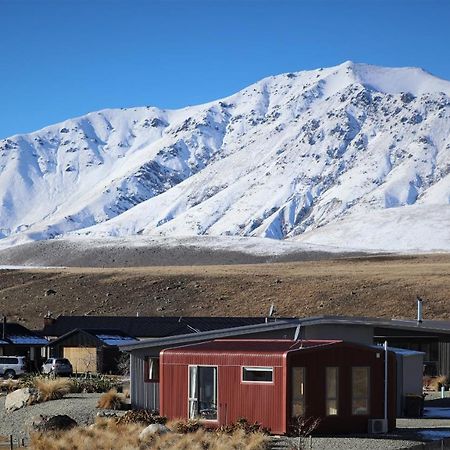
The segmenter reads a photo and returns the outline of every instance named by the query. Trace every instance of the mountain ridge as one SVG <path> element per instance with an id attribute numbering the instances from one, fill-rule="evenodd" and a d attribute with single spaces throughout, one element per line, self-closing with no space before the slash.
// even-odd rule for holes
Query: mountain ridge
<path id="1" fill-rule="evenodd" d="M 446 220 L 450 202 L 450 83 L 417 68 L 385 68 L 347 61 L 339 66 L 268 77 L 224 99 L 176 110 L 149 107 L 100 110 L 26 134 L 13 136 L 0 142 L 0 239 L 1 246 L 74 234 L 87 237 L 144 235 L 185 236 L 206 235 L 255 236 L 279 239 L 291 238 L 339 247 L 339 234 L 332 231 L 345 218 L 350 234 L 352 217 L 358 217 L 358 228 L 364 229 L 364 212 L 390 210 L 390 216 L 409 217 L 406 205 L 416 205 L 418 221 L 435 205 L 440 205 L 444 214 L 438 222 Z M 439 222 L 435 249 L 450 250 L 450 238 Z M 401 225 L 406 229 L 416 226 L 414 233 L 420 235 L 415 223 Z M 393 250 L 392 241 L 377 248 Z M 436 223 L 428 221 L 422 228 L 426 231 Z M 364 242 L 364 232 L 356 238 Z M 425 241 L 418 248 L 428 248 Z"/>

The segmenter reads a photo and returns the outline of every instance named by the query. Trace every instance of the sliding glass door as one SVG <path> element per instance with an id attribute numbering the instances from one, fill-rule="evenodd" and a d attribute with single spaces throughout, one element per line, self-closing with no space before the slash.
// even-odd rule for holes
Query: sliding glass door
<path id="1" fill-rule="evenodd" d="M 205 366 L 189 366 L 189 418 L 192 419 L 217 420 L 217 367 Z"/>

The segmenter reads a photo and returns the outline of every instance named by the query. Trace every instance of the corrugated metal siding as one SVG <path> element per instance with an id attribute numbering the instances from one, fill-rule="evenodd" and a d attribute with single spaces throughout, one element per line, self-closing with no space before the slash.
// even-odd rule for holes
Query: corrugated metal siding
<path id="1" fill-rule="evenodd" d="M 133 408 L 138 409 L 142 409 L 159 410 L 159 383 L 149 383 L 144 381 L 145 365 L 145 358 L 143 355 L 139 355 L 132 353 L 130 356 L 130 368 L 131 372 L 130 387 L 131 391 L 130 395 Z"/>
<path id="2" fill-rule="evenodd" d="M 171 418 L 188 418 L 188 365 L 218 365 L 218 425 L 230 423 L 241 417 L 246 417 L 250 420 L 257 421 L 270 429 L 275 433 L 282 433 L 286 432 L 285 401 L 285 378 L 283 374 L 284 359 L 282 355 L 256 354 L 235 355 L 231 354 L 207 354 L 185 355 L 179 352 L 164 352 L 161 358 L 161 414 Z M 241 383 L 241 367 L 243 366 L 263 366 L 274 367 L 274 383 L 270 384 L 258 383 Z"/>
<path id="3" fill-rule="evenodd" d="M 450 343 L 448 342 L 439 342 L 438 346 L 439 358 L 439 365 L 438 370 L 440 375 L 444 375 L 449 376 L 450 374 Z"/>

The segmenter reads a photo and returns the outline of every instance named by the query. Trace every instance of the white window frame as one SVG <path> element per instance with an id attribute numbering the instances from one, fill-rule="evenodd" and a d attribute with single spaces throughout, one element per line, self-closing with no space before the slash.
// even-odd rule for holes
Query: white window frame
<path id="1" fill-rule="evenodd" d="M 215 368 L 216 370 L 215 390 L 217 418 L 215 419 L 210 419 L 194 418 L 197 420 L 208 422 L 219 422 L 219 391 L 218 387 L 219 383 L 219 374 L 218 365 L 204 364 L 189 364 L 188 367 L 188 375 L 187 379 L 188 385 L 187 384 L 188 393 L 187 412 L 187 416 L 188 420 L 193 419 L 191 418 L 190 409 L 191 401 L 196 401 L 198 405 L 198 386 L 196 386 L 196 393 L 197 397 L 191 397 L 191 368 L 197 368 L 202 367 Z M 197 381 L 198 379 L 198 370 L 196 370 Z"/>
<path id="2" fill-rule="evenodd" d="M 275 374 L 274 367 L 272 366 L 241 366 L 241 383 L 248 384 L 274 384 Z M 272 376 L 272 380 L 270 381 L 260 381 L 244 380 L 244 374 L 245 370 L 252 371 L 259 371 L 261 372 L 266 371 L 271 372 Z"/>

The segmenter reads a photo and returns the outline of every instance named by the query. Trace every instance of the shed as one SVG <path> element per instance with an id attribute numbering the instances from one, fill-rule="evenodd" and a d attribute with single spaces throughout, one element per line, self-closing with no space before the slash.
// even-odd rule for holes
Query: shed
<path id="1" fill-rule="evenodd" d="M 53 357 L 63 357 L 69 359 L 75 372 L 106 373 L 116 373 L 118 369 L 118 364 L 121 354 L 118 346 L 123 344 L 137 342 L 135 338 L 126 334 L 119 330 L 89 330 L 75 329 L 50 343 L 51 353 Z"/>
<path id="2" fill-rule="evenodd" d="M 421 396 L 423 392 L 423 370 L 425 353 L 397 348 L 388 348 L 395 353 L 397 364 L 397 417 L 402 417 L 406 416 L 406 397 L 410 395 L 417 396 Z"/>
<path id="3" fill-rule="evenodd" d="M 297 341 L 282 339 L 225 339 L 161 350 L 160 357 L 159 381 L 161 414 L 171 419 L 180 418 L 199 418 L 212 426 L 226 425 L 243 416 L 250 421 L 256 421 L 271 429 L 272 433 L 285 434 L 289 432 L 290 426 L 297 417 L 320 418 L 319 433 L 367 433 L 370 419 L 384 419 L 384 352 L 381 348 L 334 340 L 307 340 Z M 395 428 L 396 406 L 396 362 L 394 353 L 388 352 L 388 382 L 387 425 L 389 429 Z"/>

